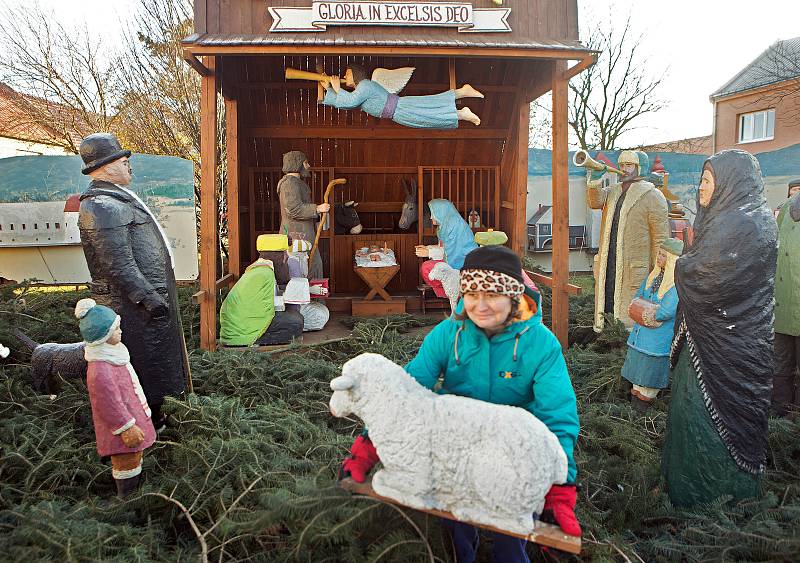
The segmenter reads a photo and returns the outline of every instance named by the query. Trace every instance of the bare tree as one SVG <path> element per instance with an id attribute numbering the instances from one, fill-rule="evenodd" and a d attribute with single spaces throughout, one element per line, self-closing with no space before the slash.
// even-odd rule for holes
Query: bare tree
<path id="1" fill-rule="evenodd" d="M 199 203 L 200 149 L 200 77 L 182 58 L 182 40 L 193 31 L 193 4 L 191 0 L 141 0 L 138 9 L 125 33 L 122 50 L 107 49 L 85 29 L 68 29 L 37 4 L 0 9 L 0 45 L 5 55 L 0 61 L 1 78 L 24 94 L 19 96 L 18 105 L 24 106 L 24 119 L 52 131 L 58 145 L 70 152 L 77 153 L 81 138 L 90 132 L 107 131 L 116 134 L 124 146 L 136 152 L 180 157 L 194 162 L 195 200 Z M 219 209 L 220 240 L 225 240 L 225 206 L 223 190 L 225 169 L 224 148 L 224 112 L 220 106 L 218 125 L 218 169 L 217 178 Z"/>
<path id="2" fill-rule="evenodd" d="M 640 55 L 639 49 L 642 37 L 633 37 L 631 22 L 629 17 L 622 28 L 616 27 L 611 19 L 607 29 L 597 28 L 588 39 L 587 47 L 600 51 L 599 61 L 570 82 L 569 124 L 578 142 L 584 148 L 603 150 L 615 149 L 620 136 L 635 128 L 635 121 L 642 116 L 662 109 L 666 104 L 657 92 L 665 74 L 652 76 L 644 59 Z"/>
<path id="3" fill-rule="evenodd" d="M 142 0 L 125 41 L 126 52 L 122 57 L 123 94 L 124 106 L 120 112 L 121 134 L 127 145 L 137 152 L 178 156 L 192 161 L 199 171 L 200 139 L 200 79 L 196 72 L 183 61 L 181 40 L 193 32 L 192 3 L 188 0 Z"/>
<path id="4" fill-rule="evenodd" d="M 757 76 L 757 80 L 765 85 L 773 85 L 765 91 L 758 101 L 760 105 L 782 106 L 781 111 L 776 113 L 776 119 L 781 120 L 786 125 L 800 125 L 800 38 L 779 41 L 770 46 L 758 60 L 751 71 Z"/>
<path id="5" fill-rule="evenodd" d="M 534 148 L 543 148 L 547 149 L 552 147 L 552 111 L 549 103 L 550 97 L 549 93 L 533 101 L 530 105 L 529 124 L 529 147 Z"/>
<path id="6" fill-rule="evenodd" d="M 140 0 L 139 8 L 126 35 L 126 53 L 122 56 L 123 104 L 120 114 L 120 137 L 128 147 L 137 152 L 176 156 L 192 161 L 194 165 L 196 209 L 200 218 L 200 103 L 201 83 L 199 75 L 183 59 L 181 41 L 193 32 L 193 4 L 191 0 Z M 221 101 L 218 109 L 217 138 L 221 141 L 217 145 L 217 189 L 219 237 L 221 255 L 227 255 L 227 230 L 225 193 L 223 189 L 226 173 L 224 112 Z"/>
<path id="7" fill-rule="evenodd" d="M 69 152 L 77 153 L 80 140 L 87 131 L 112 131 L 116 124 L 116 114 L 119 107 L 119 65 L 115 57 L 105 52 L 100 42 L 92 39 L 86 28 L 69 29 L 56 21 L 51 13 L 45 11 L 36 3 L 10 6 L 0 9 L 0 48 L 4 54 L 0 61 L 0 75 L 11 87 L 26 94 L 17 96 L 16 103 L 22 110 L 15 125 L 22 128 L 33 125 L 51 132 L 51 142 Z"/>

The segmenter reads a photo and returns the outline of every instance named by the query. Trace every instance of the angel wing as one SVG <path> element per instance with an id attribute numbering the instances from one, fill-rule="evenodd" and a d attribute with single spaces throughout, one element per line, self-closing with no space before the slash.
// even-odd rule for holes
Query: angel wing
<path id="1" fill-rule="evenodd" d="M 371 77 L 372 81 L 378 83 L 389 92 L 395 94 L 399 93 L 405 86 L 410 79 L 416 67 L 403 67 L 396 69 L 391 69 L 379 68 L 375 69 Z"/>

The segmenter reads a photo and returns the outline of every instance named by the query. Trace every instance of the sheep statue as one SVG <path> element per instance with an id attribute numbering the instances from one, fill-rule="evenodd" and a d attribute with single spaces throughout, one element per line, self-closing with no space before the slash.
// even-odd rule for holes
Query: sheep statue
<path id="1" fill-rule="evenodd" d="M 56 343 L 38 343 L 34 341 L 19 329 L 14 329 L 15 336 L 31 350 L 32 385 L 35 391 L 49 394 L 58 392 L 60 386 L 59 379 L 70 379 L 85 378 L 87 371 L 87 363 L 84 357 L 84 342 L 64 344 Z"/>
<path id="2" fill-rule="evenodd" d="M 534 530 L 534 516 L 541 512 L 546 494 L 553 484 L 564 484 L 567 474 L 567 458 L 556 436 L 537 418 L 522 408 L 493 404 L 465 397 L 438 394 L 422 386 L 401 367 L 378 354 L 364 353 L 344 364 L 341 375 L 331 381 L 330 411 L 336 417 L 355 415 L 364 421 L 383 466 L 372 478 L 374 492 L 411 508 L 449 511 L 457 520 L 522 534 L 531 534 Z"/>

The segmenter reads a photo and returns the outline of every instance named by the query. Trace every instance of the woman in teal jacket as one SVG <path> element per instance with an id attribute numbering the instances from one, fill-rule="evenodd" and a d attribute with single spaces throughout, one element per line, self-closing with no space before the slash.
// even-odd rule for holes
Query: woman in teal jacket
<path id="1" fill-rule="evenodd" d="M 463 296 L 454 316 L 439 323 L 425 339 L 416 357 L 406 366 L 406 370 L 423 385 L 431 389 L 441 380 L 440 393 L 450 393 L 498 404 L 517 406 L 529 411 L 546 425 L 558 438 L 569 460 L 565 485 L 554 485 L 546 497 L 542 518 L 554 521 L 568 534 L 581 535 L 581 529 L 574 512 L 577 493 L 575 484 L 576 470 L 573 453 L 579 430 L 575 395 L 558 340 L 541 322 L 540 300 L 538 294 L 524 288 L 521 261 L 509 248 L 488 245 L 474 250 L 466 256 L 461 273 L 461 292 Z M 362 434 L 351 449 L 352 456 L 343 463 L 343 472 L 362 482 L 378 457 L 368 437 Z M 477 531 L 467 524 L 444 521 L 452 535 L 459 563 L 474 561 L 478 543 Z M 493 555 L 496 562 L 527 562 L 524 540 L 494 533 Z"/>

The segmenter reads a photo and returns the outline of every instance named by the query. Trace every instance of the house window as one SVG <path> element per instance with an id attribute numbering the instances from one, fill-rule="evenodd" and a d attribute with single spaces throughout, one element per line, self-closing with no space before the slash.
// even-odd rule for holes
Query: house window
<path id="1" fill-rule="evenodd" d="M 740 115 L 739 128 L 739 142 L 743 143 L 774 139 L 775 109 L 766 110 Z"/>

